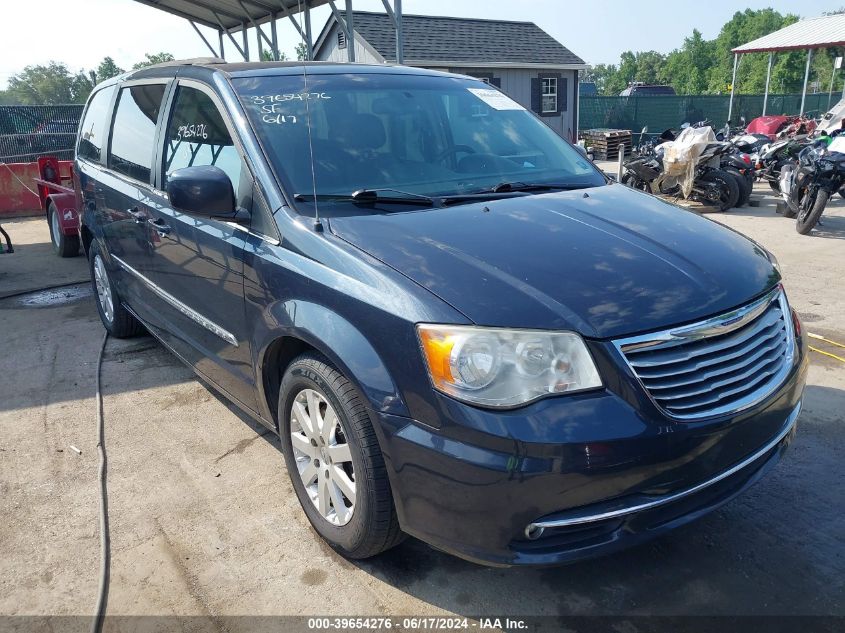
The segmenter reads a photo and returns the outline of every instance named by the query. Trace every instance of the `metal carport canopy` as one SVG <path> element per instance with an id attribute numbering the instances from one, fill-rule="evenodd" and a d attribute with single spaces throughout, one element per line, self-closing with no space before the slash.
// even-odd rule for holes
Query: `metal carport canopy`
<path id="1" fill-rule="evenodd" d="M 774 54 L 778 52 L 801 50 L 808 50 L 807 56 L 800 114 L 803 114 L 808 79 L 813 49 L 845 46 L 845 13 L 836 15 L 822 16 L 801 20 L 779 30 L 732 49 L 735 56 L 728 119 L 731 118 L 739 56 L 743 54 L 769 52 L 769 60 L 764 99 L 763 114 L 765 114 L 773 59 Z"/>
<path id="2" fill-rule="evenodd" d="M 184 18 L 196 23 L 218 30 L 222 29 L 231 32 L 236 32 L 242 28 L 265 23 L 283 16 L 292 15 L 303 11 L 308 7 L 312 8 L 327 4 L 329 0 L 158 0 L 135 0 L 144 4 Z"/>
<path id="3" fill-rule="evenodd" d="M 355 42 L 352 6 L 352 0 L 345 0 L 345 18 L 341 14 L 333 0 L 135 0 L 143 4 L 172 14 L 187 19 L 213 55 L 225 58 L 224 43 L 224 33 L 245 60 L 249 61 L 249 44 L 246 34 L 249 27 L 255 28 L 260 58 L 264 43 L 271 49 L 275 59 L 279 59 L 279 51 L 276 21 L 284 17 L 288 17 L 306 45 L 307 60 L 313 59 L 313 43 L 310 16 L 310 9 L 328 4 L 349 41 Z M 397 62 L 403 63 L 402 5 L 400 0 L 382 0 L 386 12 L 394 23 L 396 34 Z M 197 28 L 198 24 L 217 30 L 219 41 L 219 51 L 215 49 L 202 32 Z M 347 47 L 348 60 L 355 61 L 355 45 Z M 241 31 L 242 43 L 238 44 L 232 34 Z M 271 36 L 265 34 L 261 26 L 269 23 Z M 294 16 L 299 13 L 304 14 L 304 20 L 298 23 Z"/>

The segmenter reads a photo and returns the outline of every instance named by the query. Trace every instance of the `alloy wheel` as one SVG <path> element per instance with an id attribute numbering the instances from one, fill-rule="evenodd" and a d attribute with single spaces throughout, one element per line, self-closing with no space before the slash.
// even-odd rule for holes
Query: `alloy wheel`
<path id="1" fill-rule="evenodd" d="M 349 522 L 354 512 L 356 496 L 355 474 L 349 445 L 338 415 L 323 395 L 312 389 L 303 389 L 294 398 L 290 413 L 291 441 L 299 475 L 310 499 L 322 517 L 333 525 L 342 526 Z"/>
<path id="2" fill-rule="evenodd" d="M 106 269 L 103 261 L 99 254 L 94 254 L 94 279 L 98 297 L 98 300 L 104 316 L 109 323 L 113 322 L 114 314 L 114 307 L 111 289 Z"/>

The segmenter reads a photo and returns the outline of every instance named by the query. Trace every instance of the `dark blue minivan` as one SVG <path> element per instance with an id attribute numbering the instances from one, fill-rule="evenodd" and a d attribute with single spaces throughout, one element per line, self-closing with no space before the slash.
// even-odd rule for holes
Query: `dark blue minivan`
<path id="1" fill-rule="evenodd" d="M 80 125 L 75 172 L 83 217 L 82 234 L 104 327 L 117 338 L 148 331 L 245 412 L 280 434 L 286 466 L 303 509 L 316 531 L 343 556 L 362 558 L 381 553 L 410 534 L 455 555 L 492 566 L 558 564 L 601 554 L 643 541 L 713 510 L 755 482 L 774 465 L 794 435 L 806 374 L 806 343 L 799 320 L 788 304 L 775 259 L 758 244 L 707 219 L 610 181 L 577 150 L 515 101 L 478 79 L 405 67 L 314 63 L 226 64 L 213 59 L 154 66 L 102 83 L 91 96 Z"/>

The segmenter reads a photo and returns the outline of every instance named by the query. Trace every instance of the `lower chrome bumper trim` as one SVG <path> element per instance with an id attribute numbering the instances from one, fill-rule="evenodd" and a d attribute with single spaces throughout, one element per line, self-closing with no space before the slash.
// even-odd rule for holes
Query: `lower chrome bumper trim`
<path id="1" fill-rule="evenodd" d="M 538 520 L 528 525 L 525 529 L 525 536 L 532 540 L 537 539 L 544 529 L 564 527 L 590 523 L 615 518 L 661 506 L 678 500 L 700 491 L 738 472 L 758 459 L 778 445 L 793 429 L 797 421 L 801 408 L 800 401 L 790 414 L 779 434 L 761 448 L 734 466 L 710 479 L 691 487 L 660 497 L 607 511 L 594 514 L 577 514 L 578 510 L 573 510 L 573 516 L 544 520 Z"/>

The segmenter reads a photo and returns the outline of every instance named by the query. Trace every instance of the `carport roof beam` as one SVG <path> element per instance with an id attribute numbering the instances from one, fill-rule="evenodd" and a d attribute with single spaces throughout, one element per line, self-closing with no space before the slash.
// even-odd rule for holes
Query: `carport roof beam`
<path id="1" fill-rule="evenodd" d="M 134 0 L 140 3 L 193 21 L 198 24 L 217 30 L 221 28 L 232 33 L 242 30 L 245 24 L 251 26 L 253 21 L 258 24 L 264 24 L 274 20 L 279 12 L 291 18 L 296 14 L 306 9 L 303 0 L 240 0 L 250 8 L 245 9 L 238 0 Z M 310 0 L 308 4 L 312 8 L 327 4 L 328 0 Z M 218 24 L 214 14 L 219 15 L 222 23 Z"/>

